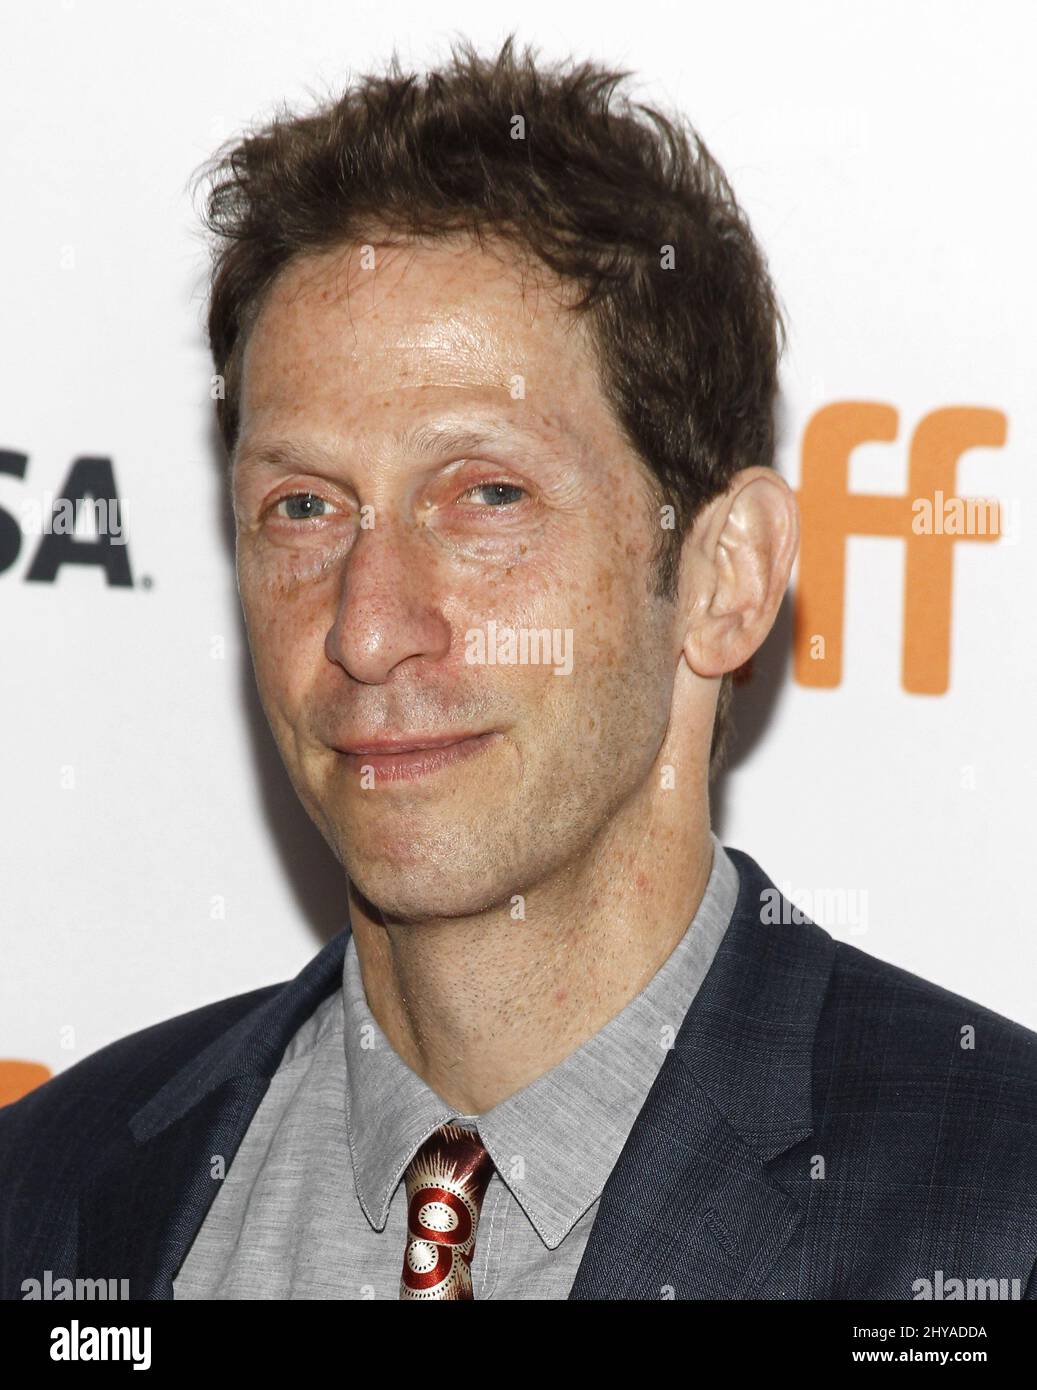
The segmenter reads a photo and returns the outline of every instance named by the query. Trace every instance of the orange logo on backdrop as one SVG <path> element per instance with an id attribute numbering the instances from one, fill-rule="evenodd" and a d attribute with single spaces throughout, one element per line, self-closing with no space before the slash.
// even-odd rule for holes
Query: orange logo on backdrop
<path id="1" fill-rule="evenodd" d="M 51 1071 L 43 1064 L 29 1061 L 0 1059 L 0 1106 L 12 1103 L 51 1077 Z"/>
<path id="2" fill-rule="evenodd" d="M 850 455 L 855 447 L 872 441 L 893 442 L 897 437 L 898 411 L 880 402 L 840 402 L 821 408 L 809 421 L 803 438 L 801 484 L 796 496 L 802 520 L 795 619 L 794 674 L 800 685 L 827 688 L 839 686 L 842 677 L 846 550 L 848 535 L 892 536 L 904 539 L 905 569 L 902 686 L 911 693 L 940 694 L 948 689 L 952 598 L 953 546 L 962 541 L 993 541 L 1001 535 L 999 504 L 991 499 L 960 498 L 955 495 L 957 461 L 965 451 L 974 447 L 1002 447 L 1007 433 L 1006 415 L 994 409 L 958 406 L 935 410 L 921 419 L 910 441 L 907 494 L 899 496 L 849 492 Z M 961 526 L 962 518 L 978 513 L 991 519 L 986 527 Z"/>

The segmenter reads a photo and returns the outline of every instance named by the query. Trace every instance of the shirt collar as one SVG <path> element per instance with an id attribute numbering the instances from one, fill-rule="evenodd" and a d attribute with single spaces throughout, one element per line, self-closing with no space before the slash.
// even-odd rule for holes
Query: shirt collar
<path id="1" fill-rule="evenodd" d="M 730 920 L 738 893 L 738 872 L 714 834 L 711 872 L 698 910 L 678 944 L 644 989 L 598 1032 L 539 1078 L 477 1117 L 459 1115 L 397 1055 L 373 1017 L 366 1001 L 354 940 L 349 938 L 343 969 L 347 1078 L 346 1116 L 357 1191 L 364 1213 L 376 1230 L 384 1227 L 392 1194 L 417 1148 L 438 1126 L 452 1120 L 475 1125 L 500 1175 L 548 1248 L 556 1248 L 601 1193 L 694 996 L 706 974 Z"/>

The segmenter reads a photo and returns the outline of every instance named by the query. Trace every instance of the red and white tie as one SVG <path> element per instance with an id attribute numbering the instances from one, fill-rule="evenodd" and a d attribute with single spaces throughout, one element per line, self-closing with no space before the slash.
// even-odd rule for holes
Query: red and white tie
<path id="1" fill-rule="evenodd" d="M 471 1266 L 482 1202 L 493 1170 L 493 1162 L 476 1132 L 449 1123 L 438 1128 L 418 1149 L 405 1173 L 408 1212 L 408 1235 L 400 1287 L 400 1299 L 473 1300 Z"/>

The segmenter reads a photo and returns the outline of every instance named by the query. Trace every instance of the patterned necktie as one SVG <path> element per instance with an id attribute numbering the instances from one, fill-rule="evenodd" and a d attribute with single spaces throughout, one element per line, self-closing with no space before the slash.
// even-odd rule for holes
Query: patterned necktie
<path id="1" fill-rule="evenodd" d="M 493 1169 L 492 1160 L 476 1133 L 451 1123 L 439 1127 L 417 1151 L 405 1172 L 408 1218 L 408 1235 L 400 1287 L 400 1299 L 449 1300 L 473 1300 L 471 1267 L 481 1206 Z"/>

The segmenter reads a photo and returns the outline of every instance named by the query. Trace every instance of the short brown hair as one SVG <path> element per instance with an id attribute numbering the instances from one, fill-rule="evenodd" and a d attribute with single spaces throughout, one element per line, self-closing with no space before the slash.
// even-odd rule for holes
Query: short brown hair
<path id="1" fill-rule="evenodd" d="M 384 75 L 366 75 L 304 115 L 285 111 L 267 124 L 223 145 L 199 172 L 209 183 L 203 222 L 215 234 L 207 330 L 216 370 L 225 386 L 215 406 L 221 436 L 230 455 L 238 435 L 241 361 L 245 342 L 268 287 L 290 261 L 364 239 L 371 226 L 389 226 L 415 239 L 465 233 L 506 238 L 578 290 L 570 307 L 586 315 L 603 392 L 625 437 L 646 466 L 652 490 L 672 525 L 661 528 L 653 572 L 655 593 L 671 599 L 676 595 L 681 544 L 701 507 L 725 490 L 739 468 L 774 464 L 773 408 L 785 329 L 766 262 L 725 175 L 690 125 L 616 93 L 629 74 L 590 63 L 538 65 L 534 51 L 516 54 L 510 35 L 495 58 L 480 57 L 465 39 L 453 45 L 451 61 L 424 76 L 401 73 L 395 53 Z M 710 757 L 711 778 L 724 762 L 733 675 L 721 680 Z"/>

